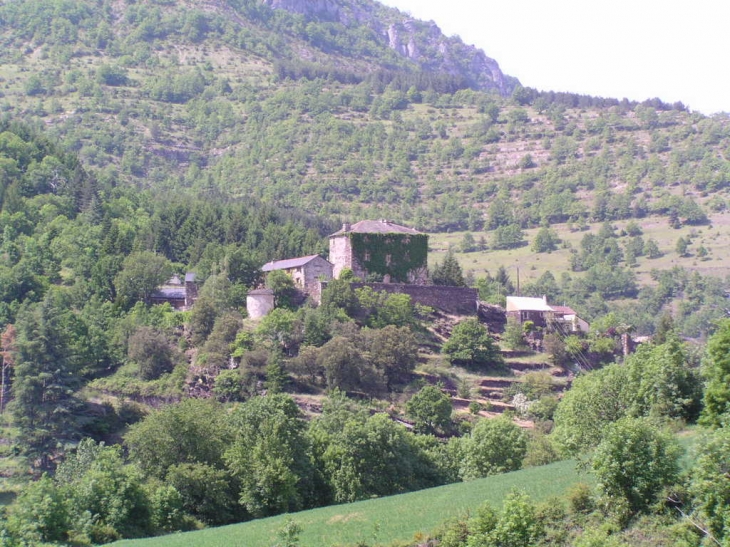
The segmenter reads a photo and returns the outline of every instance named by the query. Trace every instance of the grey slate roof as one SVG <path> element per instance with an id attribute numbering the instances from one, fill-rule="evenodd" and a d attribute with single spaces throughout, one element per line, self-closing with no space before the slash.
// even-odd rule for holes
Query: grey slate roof
<path id="1" fill-rule="evenodd" d="M 269 295 L 273 296 L 275 292 L 271 289 L 261 288 L 263 289 L 255 289 L 248 292 L 247 294 L 251 296 L 260 295 Z"/>
<path id="2" fill-rule="evenodd" d="M 151 293 L 150 297 L 154 299 L 182 299 L 184 300 L 186 296 L 186 292 L 184 287 L 177 288 L 167 287 L 163 287 L 158 289 Z"/>
<path id="3" fill-rule="evenodd" d="M 322 258 L 318 255 L 312 255 L 308 256 L 283 260 L 273 261 L 269 262 L 261 267 L 262 271 L 267 272 L 277 270 L 284 270 L 303 266 L 304 265 L 317 258 Z"/>
<path id="4" fill-rule="evenodd" d="M 332 237 L 342 235 L 349 233 L 394 233 L 418 235 L 422 233 L 414 229 L 400 225 L 384 219 L 379 220 L 363 220 L 349 226 L 349 229 L 344 228 L 329 236 Z"/>

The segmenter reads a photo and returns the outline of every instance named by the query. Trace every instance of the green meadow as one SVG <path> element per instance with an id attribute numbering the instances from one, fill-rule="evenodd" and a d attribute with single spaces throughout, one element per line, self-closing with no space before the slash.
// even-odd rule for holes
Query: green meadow
<path id="1" fill-rule="evenodd" d="M 523 490 L 537 502 L 561 494 L 578 482 L 591 482 L 591 478 L 577 470 L 575 461 L 564 461 L 545 466 L 526 469 L 464 483 L 458 483 L 411 493 L 341 505 L 327 507 L 227 526 L 146 539 L 121 541 L 112 544 L 116 547 L 270 547 L 277 542 L 277 534 L 290 518 L 304 529 L 300 537 L 300 547 L 326 547 L 351 545 L 361 542 L 386 545 L 392 542 L 409 540 L 429 533 L 446 520 L 473 511 L 486 500 L 498 508 L 506 494 L 513 488 Z"/>

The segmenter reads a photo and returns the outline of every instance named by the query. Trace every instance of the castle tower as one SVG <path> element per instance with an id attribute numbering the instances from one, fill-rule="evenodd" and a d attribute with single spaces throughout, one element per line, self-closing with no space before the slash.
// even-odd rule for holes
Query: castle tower
<path id="1" fill-rule="evenodd" d="M 329 237 L 330 247 L 329 260 L 333 265 L 333 275 L 337 279 L 344 268 L 351 269 L 356 276 L 364 280 L 376 279 L 381 281 L 414 284 L 426 284 L 428 273 L 427 267 L 428 235 L 407 227 L 396 224 L 384 219 L 379 220 L 364 220 L 354 224 L 344 223 L 342 229 Z"/>

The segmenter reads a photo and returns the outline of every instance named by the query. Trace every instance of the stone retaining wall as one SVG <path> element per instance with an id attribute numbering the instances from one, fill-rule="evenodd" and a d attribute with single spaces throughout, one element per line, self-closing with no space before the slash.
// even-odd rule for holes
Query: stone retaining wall
<path id="1" fill-rule="evenodd" d="M 391 283 L 376 283 L 354 282 L 350 284 L 353 289 L 361 288 L 367 286 L 376 291 L 383 291 L 388 293 L 405 294 L 409 295 L 413 302 L 440 310 L 447 313 L 462 315 L 476 315 L 477 311 L 478 290 L 473 288 L 433 285 L 418 285 Z M 322 287 L 326 287 L 324 281 Z"/>

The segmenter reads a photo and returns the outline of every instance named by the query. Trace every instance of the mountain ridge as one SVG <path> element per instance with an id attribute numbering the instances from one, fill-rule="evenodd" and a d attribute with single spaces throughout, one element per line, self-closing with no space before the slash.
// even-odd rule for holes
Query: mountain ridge
<path id="1" fill-rule="evenodd" d="M 496 90 L 503 96 L 509 96 L 520 82 L 515 78 L 505 75 L 500 68 L 497 61 L 487 56 L 485 52 L 475 46 L 464 44 L 459 37 L 446 37 L 434 21 L 424 22 L 401 12 L 395 8 L 384 8 L 389 20 L 382 22 L 377 20 L 373 2 L 358 2 L 346 9 L 346 3 L 329 0 L 262 0 L 263 4 L 273 8 L 299 14 L 309 18 L 335 22 L 348 26 L 355 24 L 364 25 L 373 30 L 383 39 L 387 41 L 388 47 L 408 59 L 416 62 L 426 69 L 434 71 L 444 70 L 454 76 L 463 75 L 477 89 L 484 91 Z M 434 62 L 421 53 L 426 48 L 437 51 L 443 57 L 440 63 Z M 459 67 L 457 56 L 465 58 L 468 62 Z"/>

